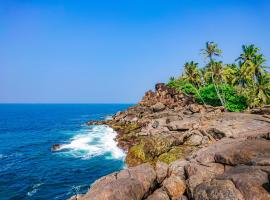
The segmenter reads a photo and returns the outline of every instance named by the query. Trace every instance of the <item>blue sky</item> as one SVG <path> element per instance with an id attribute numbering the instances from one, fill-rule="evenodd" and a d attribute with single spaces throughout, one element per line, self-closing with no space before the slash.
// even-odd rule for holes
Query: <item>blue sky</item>
<path id="1" fill-rule="evenodd" d="M 139 101 L 145 91 L 152 88 L 156 82 L 166 82 L 170 76 L 176 76 L 180 74 L 184 62 L 194 60 L 203 64 L 203 59 L 199 52 L 203 48 L 206 41 L 216 41 L 223 51 L 222 61 L 232 63 L 241 52 L 241 45 L 255 43 L 270 60 L 270 1 L 254 0 L 141 0 L 72 0 L 44 0 L 26 1 L 0 0 L 0 102 L 5 103 L 131 103 Z"/>

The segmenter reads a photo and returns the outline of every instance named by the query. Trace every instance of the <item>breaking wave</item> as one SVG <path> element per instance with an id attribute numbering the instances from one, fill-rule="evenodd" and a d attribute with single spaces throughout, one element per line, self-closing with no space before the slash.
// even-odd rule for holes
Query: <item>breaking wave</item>
<path id="1" fill-rule="evenodd" d="M 115 138 L 117 134 L 113 129 L 105 125 L 97 125 L 99 126 L 94 126 L 91 128 L 86 133 L 85 131 L 81 134 L 75 135 L 72 139 L 71 137 L 70 143 L 61 146 L 60 150 L 63 150 L 62 154 L 69 156 L 78 157 L 76 158 L 88 159 L 95 156 L 104 155 L 107 157 L 105 158 L 114 159 L 124 159 L 125 155 L 124 151 L 119 148 L 116 143 Z"/>

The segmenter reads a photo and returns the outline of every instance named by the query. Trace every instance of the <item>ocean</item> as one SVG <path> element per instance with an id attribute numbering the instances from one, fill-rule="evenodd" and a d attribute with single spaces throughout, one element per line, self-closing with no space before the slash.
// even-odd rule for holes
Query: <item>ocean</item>
<path id="1" fill-rule="evenodd" d="M 125 109 L 132 105 L 126 104 L 0 104 L 0 200 L 13 199 L 66 199 L 77 193 L 85 193 L 91 184 L 97 179 L 112 172 L 123 169 L 125 166 L 124 160 L 125 154 L 122 150 L 118 148 L 114 140 L 116 133 L 110 128 L 104 125 L 96 126 L 87 126 L 85 123 L 90 120 L 103 120 L 110 117 L 118 111 Z M 51 152 L 51 145 L 59 144 L 64 144 L 58 152 Z"/>

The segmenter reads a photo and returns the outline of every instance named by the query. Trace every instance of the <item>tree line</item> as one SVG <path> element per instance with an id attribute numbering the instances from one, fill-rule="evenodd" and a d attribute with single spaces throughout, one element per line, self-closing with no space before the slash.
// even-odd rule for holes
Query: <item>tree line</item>
<path id="1" fill-rule="evenodd" d="M 206 65 L 199 68 L 199 64 L 193 61 L 187 62 L 184 65 L 184 72 L 179 78 L 171 77 L 167 85 L 182 91 L 188 95 L 193 94 L 197 102 L 214 106 L 224 106 L 229 111 L 241 111 L 245 109 L 263 106 L 270 103 L 270 75 L 267 71 L 268 66 L 266 66 L 266 58 L 255 45 L 242 45 L 242 52 L 233 64 L 226 64 L 219 60 L 218 60 L 222 54 L 222 51 L 215 42 L 206 42 L 205 48 L 200 51 L 206 61 Z"/>

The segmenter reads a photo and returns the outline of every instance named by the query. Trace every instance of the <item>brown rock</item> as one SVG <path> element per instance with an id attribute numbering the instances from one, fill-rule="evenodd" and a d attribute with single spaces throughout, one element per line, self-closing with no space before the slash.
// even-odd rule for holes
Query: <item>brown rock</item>
<path id="1" fill-rule="evenodd" d="M 223 180 L 231 180 L 234 184 L 236 188 L 240 191 L 244 198 L 246 200 L 260 199 L 263 200 L 270 199 L 270 190 L 269 185 L 268 174 L 270 171 L 270 166 L 265 167 L 255 166 L 245 166 L 241 165 L 243 166 L 237 166 L 230 169 L 223 174 L 219 176 L 216 177 L 216 179 Z"/>
<path id="2" fill-rule="evenodd" d="M 167 176 L 168 172 L 168 168 L 169 168 L 168 164 L 167 164 L 163 162 L 158 161 L 156 164 L 156 168 L 157 180 L 158 183 L 162 183 L 162 182 Z"/>
<path id="3" fill-rule="evenodd" d="M 215 161 L 221 163 L 229 165 L 237 165 L 241 164 L 252 165 L 266 165 L 270 166 L 270 142 L 269 140 L 251 139 L 250 140 L 246 140 L 240 143 L 235 143 L 235 145 L 231 148 L 224 151 L 217 152 L 215 155 Z"/>
<path id="4" fill-rule="evenodd" d="M 146 200 L 170 200 L 170 199 L 167 193 L 162 189 L 159 189 L 157 190 L 152 194 L 149 196 L 148 197 Z"/>
<path id="5" fill-rule="evenodd" d="M 190 104 L 189 106 L 189 110 L 193 113 L 199 113 L 200 111 L 200 106 L 197 104 Z"/>
<path id="6" fill-rule="evenodd" d="M 169 169 L 169 176 L 176 175 L 174 176 L 179 176 L 184 180 L 186 179 L 185 174 L 185 170 L 184 168 L 189 162 L 185 160 L 178 160 L 174 161 L 174 162 L 170 164 Z"/>
<path id="7" fill-rule="evenodd" d="M 158 112 L 164 110 L 166 108 L 164 104 L 160 102 L 156 103 L 156 104 L 152 106 L 152 108 L 154 112 Z"/>
<path id="8" fill-rule="evenodd" d="M 165 179 L 162 184 L 163 185 L 163 189 L 169 194 L 170 198 L 175 198 L 179 197 L 183 195 L 186 189 L 186 185 L 182 178 L 178 176 L 170 176 L 170 177 Z"/>
<path id="9" fill-rule="evenodd" d="M 197 200 L 244 200 L 243 196 L 241 194 L 235 187 L 233 183 L 229 180 L 213 180 L 209 182 L 205 182 L 196 187 L 194 194 L 194 199 Z"/>
<path id="10" fill-rule="evenodd" d="M 133 200 L 141 200 L 145 194 L 145 191 L 143 186 L 139 180 L 130 178 L 122 178 L 115 180 L 107 184 L 98 190 L 92 190 L 90 189 L 88 193 L 79 199 L 82 200 L 111 200 L 115 199 L 124 200 L 128 199 Z"/>
<path id="11" fill-rule="evenodd" d="M 138 180 L 143 186 L 145 195 L 149 190 L 155 186 L 156 174 L 155 170 L 153 168 L 150 164 L 146 163 L 145 164 L 139 165 L 138 166 L 123 170 L 117 174 L 117 179 L 125 178 L 134 179 Z"/>

